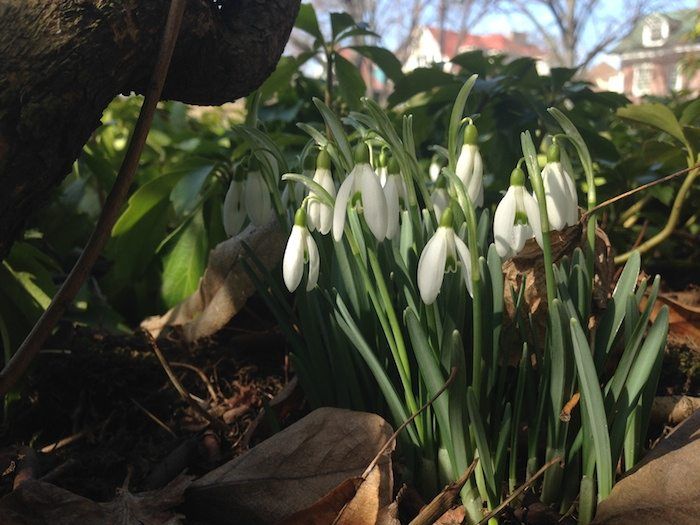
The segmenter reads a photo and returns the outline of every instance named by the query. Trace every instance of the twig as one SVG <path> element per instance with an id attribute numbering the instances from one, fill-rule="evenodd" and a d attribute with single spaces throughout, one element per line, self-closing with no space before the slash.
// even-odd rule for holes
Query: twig
<path id="1" fill-rule="evenodd" d="M 176 367 L 184 368 L 193 372 L 196 373 L 205 385 L 211 398 L 212 402 L 217 402 L 218 398 L 217 394 L 207 376 L 201 369 L 193 365 L 187 363 L 179 362 L 170 362 L 171 366 Z"/>
<path id="2" fill-rule="evenodd" d="M 0 396 L 7 394 L 14 386 L 30 365 L 68 306 L 73 300 L 90 273 L 92 268 L 109 237 L 127 196 L 139 162 L 149 131 L 157 104 L 160 98 L 180 29 L 187 0 L 172 0 L 170 6 L 157 60 L 131 140 L 117 177 L 103 208 L 97 223 L 86 245 L 67 278 L 29 334 L 0 373 Z"/>
<path id="3" fill-rule="evenodd" d="M 635 250 L 642 242 L 647 231 L 649 223 L 649 219 L 645 219 L 645 220 L 636 239 L 633 244 L 631 248 L 631 250 Z"/>
<path id="4" fill-rule="evenodd" d="M 162 353 L 156 342 L 148 331 L 142 330 L 150 345 L 157 357 L 170 381 L 182 399 L 188 403 L 194 411 L 210 422 L 210 424 L 225 435 L 229 434 L 229 428 L 225 423 L 212 415 L 198 404 L 184 387 L 173 371 L 170 365 Z"/>
<path id="5" fill-rule="evenodd" d="M 54 452 L 54 451 L 69 445 L 81 439 L 92 429 L 86 428 L 81 431 L 66 437 L 54 443 L 47 445 L 40 449 L 40 453 L 47 454 Z"/>
<path id="6" fill-rule="evenodd" d="M 700 164 L 687 168 L 681 170 L 662 178 L 642 185 L 611 198 L 599 204 L 583 213 L 580 219 L 580 222 L 584 222 L 593 214 L 599 210 L 612 204 L 618 201 L 626 198 L 634 194 L 645 190 L 656 185 L 664 183 L 679 177 L 695 169 L 700 168 Z"/>
<path id="7" fill-rule="evenodd" d="M 467 469 L 459 479 L 445 487 L 434 499 L 419 512 L 418 516 L 411 521 L 409 525 L 432 525 L 441 516 L 453 506 L 461 490 L 475 469 L 479 458 L 475 458 Z"/>
<path id="8" fill-rule="evenodd" d="M 406 428 L 412 421 L 438 398 L 449 386 L 455 379 L 457 374 L 457 368 L 453 367 L 449 376 L 446 382 L 434 396 L 428 401 L 415 413 L 410 416 L 392 435 L 381 448 L 362 475 L 362 479 L 366 479 L 369 474 L 376 465 L 383 454 L 393 441 L 395 440 L 402 430 Z"/>
<path id="9" fill-rule="evenodd" d="M 497 507 L 486 515 L 477 525 L 481 525 L 485 523 L 490 519 L 498 515 L 514 500 L 524 492 L 552 466 L 562 461 L 562 456 L 557 456 L 548 462 L 542 467 L 529 479 L 522 485 L 518 488 L 505 500 Z"/>
<path id="10" fill-rule="evenodd" d="M 176 439 L 177 437 L 176 433 L 163 421 L 150 411 L 147 409 L 134 399 L 130 397 L 130 401 L 138 408 L 150 419 L 167 432 Z"/>
<path id="11" fill-rule="evenodd" d="M 562 422 L 569 422 L 571 418 L 571 413 L 578 403 L 580 399 L 580 393 L 576 391 L 572 396 L 567 402 L 562 409 L 559 417 Z"/>

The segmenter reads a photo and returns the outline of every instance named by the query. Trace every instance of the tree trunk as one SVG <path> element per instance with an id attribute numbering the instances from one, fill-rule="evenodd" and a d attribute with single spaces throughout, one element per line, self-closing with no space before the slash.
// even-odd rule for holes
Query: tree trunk
<path id="1" fill-rule="evenodd" d="M 0 0 L 0 259 L 4 258 L 31 213 L 45 202 L 67 174 L 93 131 L 99 126 L 103 110 L 117 94 L 143 93 L 154 65 L 169 4 L 169 0 Z M 216 105 L 245 96 L 259 86 L 274 69 L 287 41 L 301 0 L 189 0 L 162 98 L 203 105 Z"/>

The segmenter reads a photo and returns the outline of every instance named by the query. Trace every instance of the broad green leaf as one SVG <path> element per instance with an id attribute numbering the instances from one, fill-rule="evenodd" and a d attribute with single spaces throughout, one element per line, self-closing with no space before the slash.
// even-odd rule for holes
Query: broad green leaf
<path id="1" fill-rule="evenodd" d="M 613 468 L 611 458 L 611 448 L 608 430 L 608 426 L 602 394 L 598 381 L 595 364 L 585 335 L 579 323 L 575 318 L 571 318 L 570 323 L 572 341 L 581 394 L 584 425 L 587 426 L 592 437 L 595 458 L 599 500 L 606 498 L 612 489 L 613 479 Z"/>
<path id="2" fill-rule="evenodd" d="M 170 193 L 170 201 L 172 202 L 175 213 L 181 216 L 191 212 L 201 197 L 201 192 L 204 187 L 206 182 L 213 171 L 214 166 L 211 164 L 207 164 L 193 170 L 182 177 L 175 185 Z"/>
<path id="3" fill-rule="evenodd" d="M 161 176 L 145 184 L 139 188 L 129 197 L 126 209 L 122 213 L 112 229 L 112 237 L 117 237 L 123 235 L 132 228 L 140 221 L 152 210 L 162 202 L 168 199 L 173 188 L 185 173 L 173 173 Z"/>
<path id="4" fill-rule="evenodd" d="M 357 67 L 339 54 L 334 55 L 335 66 L 335 70 L 338 81 L 338 87 L 341 94 L 349 107 L 356 109 L 361 106 L 361 98 L 366 94 L 366 85 Z"/>
<path id="5" fill-rule="evenodd" d="M 181 233 L 173 248 L 164 258 L 163 262 L 164 266 L 162 277 L 162 295 L 166 306 L 170 308 L 179 303 L 195 291 L 206 266 L 208 243 L 201 210 L 194 215 L 189 224 Z"/>
<path id="6" fill-rule="evenodd" d="M 700 119 L 700 98 L 698 98 L 687 104 L 683 111 L 679 120 L 680 125 L 692 125 Z"/>
<path id="7" fill-rule="evenodd" d="M 428 91 L 438 87 L 453 84 L 457 84 L 455 77 L 445 72 L 438 68 L 418 68 L 413 71 L 403 76 L 398 82 L 388 100 L 389 106 L 394 106 L 408 100 L 416 94 Z"/>
<path id="8" fill-rule="evenodd" d="M 310 3 L 303 3 L 300 7 L 295 24 L 296 27 L 315 37 L 321 44 L 323 41 L 323 36 L 320 30 L 315 9 Z"/>
<path id="9" fill-rule="evenodd" d="M 352 27 L 356 25 L 356 23 L 352 16 L 345 12 L 331 12 L 330 16 L 332 35 L 332 40 L 337 40 L 337 37 L 347 29 Z"/>
<path id="10" fill-rule="evenodd" d="M 401 63 L 392 52 L 382 47 L 363 45 L 358 45 L 349 47 L 372 61 L 395 83 L 404 76 Z"/>
<path id="11" fill-rule="evenodd" d="M 617 110 L 617 115 L 622 118 L 633 121 L 652 126 L 672 136 L 685 144 L 686 142 L 681 126 L 673 113 L 667 106 L 659 103 L 649 103 L 647 104 L 635 105 L 631 104 Z"/>

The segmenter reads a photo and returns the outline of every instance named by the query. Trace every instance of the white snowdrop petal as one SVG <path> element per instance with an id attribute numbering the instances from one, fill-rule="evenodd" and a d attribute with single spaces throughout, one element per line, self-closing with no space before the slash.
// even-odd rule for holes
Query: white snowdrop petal
<path id="1" fill-rule="evenodd" d="M 495 212 L 493 222 L 494 242 L 498 255 L 503 258 L 509 257 L 511 253 L 511 242 L 513 234 L 513 225 L 516 211 L 515 188 L 511 186 L 506 193 L 498 205 Z"/>
<path id="2" fill-rule="evenodd" d="M 436 299 L 441 287 L 444 275 L 445 268 L 447 247 L 446 238 L 446 228 L 440 227 L 432 238 L 426 243 L 418 263 L 417 282 L 421 298 L 425 304 L 432 304 Z"/>
<path id="3" fill-rule="evenodd" d="M 464 242 L 453 232 L 454 242 L 458 256 L 462 266 L 463 275 L 469 294 L 473 297 L 471 273 L 472 270 L 470 253 Z"/>
<path id="4" fill-rule="evenodd" d="M 326 235 L 331 230 L 333 222 L 333 207 L 323 203 L 318 203 L 319 213 L 317 228 L 321 234 Z M 317 182 L 322 186 L 331 197 L 335 198 L 336 192 L 334 182 L 330 170 L 326 169 L 319 169 L 316 173 L 320 172 Z"/>
<path id="5" fill-rule="evenodd" d="M 386 184 L 383 188 L 387 207 L 387 223 L 386 238 L 391 239 L 395 236 L 399 229 L 399 223 L 400 213 L 399 202 L 398 177 L 394 175 L 388 177 Z"/>
<path id="6" fill-rule="evenodd" d="M 386 237 L 387 227 L 387 204 L 380 182 L 369 165 L 366 164 L 362 166 L 362 171 L 358 173 L 357 186 L 358 184 L 362 197 L 362 201 L 365 220 L 370 230 L 378 241 L 382 241 Z"/>
<path id="7" fill-rule="evenodd" d="M 333 224 L 332 228 L 333 232 L 333 237 L 336 242 L 340 241 L 342 237 L 344 229 L 347 210 L 347 205 L 351 194 L 354 190 L 355 170 L 353 170 L 343 182 L 340 187 L 334 205 Z"/>
<path id="8" fill-rule="evenodd" d="M 257 226 L 261 226 L 267 224 L 272 218 L 273 213 L 269 190 L 265 182 L 261 173 L 257 172 L 249 172 L 245 185 L 245 203 L 247 212 L 253 224 Z"/>
<path id="9" fill-rule="evenodd" d="M 230 185 L 225 197 L 224 204 L 222 210 L 222 216 L 225 233 L 230 237 L 237 235 L 240 231 L 246 217 L 244 201 L 244 187 L 241 181 L 233 180 Z"/>
<path id="10" fill-rule="evenodd" d="M 306 290 L 309 291 L 316 287 L 318 280 L 320 265 L 320 261 L 318 249 L 312 235 L 308 234 L 306 236 L 306 248 L 308 256 L 309 267 L 308 276 L 308 280 Z"/>
<path id="11" fill-rule="evenodd" d="M 467 188 L 473 171 L 474 159 L 474 150 L 475 146 L 465 144 L 462 147 L 455 170 L 456 174 L 462 181 Z"/>
<path id="12" fill-rule="evenodd" d="M 533 237 L 532 228 L 527 224 L 515 224 L 513 227 L 513 232 L 511 245 L 511 249 L 514 255 L 517 255 L 523 248 L 527 240 Z"/>
<path id="13" fill-rule="evenodd" d="M 571 204 L 569 191 L 559 163 L 548 163 L 542 171 L 542 176 L 546 198 L 547 212 L 550 228 L 558 231 L 564 228 L 567 218 L 568 208 Z"/>
<path id="14" fill-rule="evenodd" d="M 542 230 L 538 204 L 534 197 L 529 192 L 523 191 L 523 202 L 528 220 L 528 222 L 533 232 L 533 234 L 539 246 L 542 248 L 543 246 Z"/>
<path id="15" fill-rule="evenodd" d="M 576 186 L 575 182 L 571 176 L 566 171 L 562 169 L 567 187 L 569 192 L 571 205 L 568 209 L 569 211 L 567 218 L 567 225 L 571 226 L 577 223 L 579 218 L 578 205 L 578 195 Z"/>
<path id="16" fill-rule="evenodd" d="M 307 223 L 310 231 L 315 231 L 316 229 L 320 229 L 321 219 L 321 205 L 316 199 L 310 199 L 307 209 Z"/>
<path id="17" fill-rule="evenodd" d="M 305 235 L 308 235 L 304 227 L 295 225 L 292 229 L 285 251 L 283 259 L 283 276 L 285 284 L 290 292 L 293 292 L 298 286 L 303 276 Z"/>

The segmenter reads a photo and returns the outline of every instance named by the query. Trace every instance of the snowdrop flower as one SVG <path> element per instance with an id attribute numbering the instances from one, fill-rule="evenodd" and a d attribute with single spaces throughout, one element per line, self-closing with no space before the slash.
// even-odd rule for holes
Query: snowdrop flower
<path id="1" fill-rule="evenodd" d="M 314 193 L 312 190 L 308 193 L 312 197 L 309 202 L 308 209 L 308 217 L 309 227 L 311 231 L 318 230 L 321 234 L 326 235 L 331 230 L 333 223 L 333 208 L 327 204 L 322 203 L 318 198 L 314 198 Z M 336 192 L 331 172 L 331 162 L 328 153 L 323 149 L 319 155 L 316 162 L 316 169 L 312 179 L 325 189 L 329 193 L 332 198 L 335 198 Z"/>
<path id="2" fill-rule="evenodd" d="M 237 235 L 241 230 L 246 218 L 246 212 L 244 198 L 244 182 L 241 177 L 241 170 L 236 170 L 233 178 L 225 196 L 222 212 L 223 225 L 226 233 L 230 238 Z"/>
<path id="3" fill-rule="evenodd" d="M 542 171 L 542 176 L 549 224 L 551 229 L 559 231 L 565 227 L 574 225 L 578 220 L 578 198 L 575 184 L 570 174 L 564 170 L 560 161 L 560 150 L 556 144 L 552 144 L 547 153 L 547 163 Z"/>
<path id="4" fill-rule="evenodd" d="M 430 178 L 433 182 L 437 181 L 445 164 L 444 160 L 440 155 L 434 154 L 431 160 L 431 163 L 429 167 L 429 174 Z"/>
<path id="5" fill-rule="evenodd" d="M 398 163 L 396 159 L 392 157 L 387 168 L 387 174 L 386 182 L 383 188 L 387 206 L 387 225 L 386 238 L 393 239 L 399 230 L 399 222 L 401 211 L 401 203 L 405 205 L 407 192 L 404 179 L 401 175 Z"/>
<path id="6" fill-rule="evenodd" d="M 270 195 L 270 191 L 255 160 L 251 158 L 250 170 L 245 185 L 245 207 L 252 223 L 257 226 L 261 226 L 270 222 L 275 217 Z"/>
<path id="7" fill-rule="evenodd" d="M 478 134 L 476 126 L 469 124 L 465 130 L 464 139 L 464 143 L 457 161 L 456 170 L 456 175 L 461 179 L 465 186 L 467 193 L 473 204 L 477 207 L 483 206 L 483 165 L 481 155 L 477 143 Z"/>
<path id="8" fill-rule="evenodd" d="M 283 276 L 285 284 L 290 292 L 294 291 L 299 285 L 303 276 L 305 263 L 309 264 L 308 277 L 306 291 L 312 290 L 317 284 L 319 272 L 319 255 L 316 243 L 306 226 L 306 213 L 302 207 L 296 212 L 294 224 L 285 251 L 283 259 Z"/>
<path id="9" fill-rule="evenodd" d="M 450 197 L 446 187 L 446 177 L 440 177 L 437 181 L 436 185 L 431 195 L 431 202 L 432 202 L 436 217 L 442 217 L 443 212 L 449 207 Z"/>
<path id="10" fill-rule="evenodd" d="M 385 186 L 387 180 L 388 168 L 386 148 L 383 148 L 379 156 L 377 164 L 377 168 L 376 172 L 382 186 Z"/>
<path id="11" fill-rule="evenodd" d="M 469 294 L 472 295 L 471 271 L 471 263 L 469 250 L 461 239 L 456 235 L 452 226 L 453 218 L 452 210 L 448 207 L 443 214 L 437 231 L 426 244 L 420 257 L 418 265 L 417 282 L 421 297 L 425 304 L 431 304 L 436 300 L 441 288 L 445 271 L 457 271 L 458 265 L 462 266 L 463 274 Z"/>
<path id="12" fill-rule="evenodd" d="M 493 225 L 495 246 L 498 254 L 504 258 L 510 258 L 518 254 L 523 248 L 527 240 L 534 236 L 542 248 L 542 238 L 541 225 L 538 206 L 536 200 L 524 189 L 525 175 L 521 169 L 516 167 L 512 172 L 508 190 L 495 211 Z"/>
<path id="13" fill-rule="evenodd" d="M 346 217 L 348 202 L 353 206 L 360 202 L 366 223 L 378 241 L 382 241 L 386 237 L 387 225 L 387 203 L 380 182 L 369 163 L 369 157 L 366 145 L 360 143 L 355 150 L 355 166 L 339 188 L 334 207 L 333 228 L 333 237 L 336 242 L 340 241 L 343 233 Z"/>

